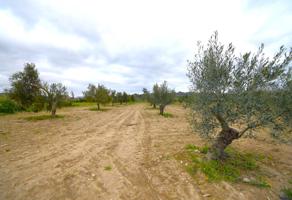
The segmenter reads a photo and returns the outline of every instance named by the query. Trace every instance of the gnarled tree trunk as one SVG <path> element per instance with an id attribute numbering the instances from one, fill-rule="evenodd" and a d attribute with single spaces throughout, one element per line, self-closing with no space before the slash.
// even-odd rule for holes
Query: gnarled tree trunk
<path id="1" fill-rule="evenodd" d="M 101 104 L 97 103 L 97 109 L 100 110 L 100 105 Z"/>
<path id="2" fill-rule="evenodd" d="M 226 158 L 227 154 L 224 151 L 227 146 L 231 144 L 233 140 L 240 138 L 241 135 L 240 132 L 233 128 L 229 127 L 228 123 L 225 120 L 219 113 L 213 113 L 220 124 L 222 129 L 221 131 L 213 143 L 208 153 L 207 158 L 210 160 L 221 160 L 225 158 Z"/>
<path id="3" fill-rule="evenodd" d="M 238 130 L 231 128 L 227 128 L 229 129 L 222 129 L 221 131 L 213 143 L 209 151 L 207 156 L 209 160 L 221 160 L 225 158 L 226 158 L 227 154 L 224 152 L 225 148 L 233 142 L 233 140 L 238 139 L 240 136 L 239 131 L 236 131 Z"/>
<path id="4" fill-rule="evenodd" d="M 54 117 L 56 116 L 57 102 L 53 101 L 52 103 L 51 112 L 51 116 Z"/>
<path id="5" fill-rule="evenodd" d="M 156 109 L 156 104 L 153 104 L 153 108 Z"/>
<path id="6" fill-rule="evenodd" d="M 159 107 L 160 111 L 160 115 L 163 115 L 164 114 L 164 110 L 165 106 L 164 105 L 160 105 Z"/>

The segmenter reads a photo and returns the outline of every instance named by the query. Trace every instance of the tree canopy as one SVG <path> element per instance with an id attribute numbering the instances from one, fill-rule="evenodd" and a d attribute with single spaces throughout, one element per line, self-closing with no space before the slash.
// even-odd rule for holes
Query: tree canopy
<path id="1" fill-rule="evenodd" d="M 10 78 L 11 85 L 11 89 L 7 92 L 9 92 L 9 96 L 13 99 L 24 109 L 26 109 L 33 104 L 33 103 L 40 94 L 40 91 L 38 87 L 34 87 L 34 85 L 40 85 L 41 83 L 40 79 L 39 78 L 39 74 L 34 63 L 26 63 L 23 71 L 13 74 Z"/>

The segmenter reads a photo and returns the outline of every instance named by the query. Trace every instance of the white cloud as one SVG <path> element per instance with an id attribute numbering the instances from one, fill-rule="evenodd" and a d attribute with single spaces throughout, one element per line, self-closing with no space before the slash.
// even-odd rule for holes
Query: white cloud
<path id="1" fill-rule="evenodd" d="M 19 65 L 17 69 L 21 70 L 23 66 L 18 64 L 29 61 L 36 62 L 42 78 L 48 81 L 59 81 L 80 92 L 85 89 L 85 83 L 102 83 L 125 90 L 139 92 L 143 86 L 149 87 L 155 82 L 160 82 L 165 78 L 170 85 L 178 90 L 187 91 L 189 82 L 186 76 L 186 60 L 191 59 L 198 40 L 206 41 L 215 30 L 219 30 L 219 39 L 225 43 L 233 42 L 238 52 L 255 50 L 262 41 L 266 43 L 268 55 L 272 54 L 281 44 L 291 46 L 292 21 L 291 2 L 283 0 L 256 2 L 249 0 L 225 0 L 219 1 L 207 0 L 203 1 L 195 0 L 137 0 L 109 0 L 105 1 L 99 0 L 27 0 L 19 4 L 4 0 L 3 6 L 0 5 L 0 42 L 11 51 L 4 50 L 0 51 L 0 56 L 6 59 L 6 64 L 0 67 L 0 73 L 5 71 L 5 78 L 10 65 Z M 34 9 L 30 12 L 23 12 L 32 5 Z M 0 84 L 5 82 L 1 75 Z"/>

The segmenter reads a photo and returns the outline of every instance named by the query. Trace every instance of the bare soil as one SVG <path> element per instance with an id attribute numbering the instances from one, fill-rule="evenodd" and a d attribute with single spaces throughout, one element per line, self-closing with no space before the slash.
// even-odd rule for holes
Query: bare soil
<path id="1" fill-rule="evenodd" d="M 257 151 L 271 156 L 271 163 L 261 167 L 270 174 L 269 182 L 272 187 L 267 189 L 262 189 L 244 184 L 233 184 L 224 182 L 210 183 L 199 173 L 198 178 L 194 179 L 187 173 L 181 163 L 172 157 L 184 148 L 186 144 L 193 144 L 200 145 L 205 142 L 193 133 L 187 119 L 187 111 L 180 106 L 169 106 L 165 110 L 175 115 L 169 119 L 158 115 L 158 110 L 154 110 L 145 104 L 137 104 L 128 106 L 112 107 L 104 112 L 91 111 L 84 107 L 63 109 L 57 112 L 65 117 L 60 119 L 37 121 L 27 121 L 23 119 L 25 116 L 38 115 L 33 113 L 21 113 L 13 115 L 0 116 L 0 199 L 47 199 L 138 199 L 238 199 L 279 199 L 279 192 L 282 186 L 287 185 L 287 181 L 292 178 L 292 147 L 287 145 L 264 139 L 240 139 L 232 145 L 240 150 L 249 151 Z"/>

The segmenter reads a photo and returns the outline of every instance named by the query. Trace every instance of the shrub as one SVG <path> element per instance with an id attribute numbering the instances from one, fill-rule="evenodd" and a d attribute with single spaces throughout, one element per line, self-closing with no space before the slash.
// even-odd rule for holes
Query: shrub
<path id="1" fill-rule="evenodd" d="M 4 99 L 0 101 L 0 113 L 14 113 L 20 110 L 20 108 L 17 104 L 17 103 L 12 100 L 8 99 Z"/>

